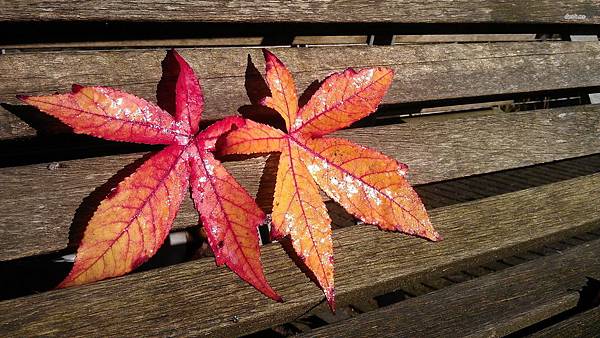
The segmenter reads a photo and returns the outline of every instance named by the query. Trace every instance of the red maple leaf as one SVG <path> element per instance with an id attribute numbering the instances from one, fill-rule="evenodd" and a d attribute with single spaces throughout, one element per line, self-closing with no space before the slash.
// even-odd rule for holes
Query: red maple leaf
<path id="1" fill-rule="evenodd" d="M 378 225 L 381 229 L 399 231 L 436 241 L 442 239 L 432 226 L 423 204 L 406 179 L 407 166 L 378 152 L 339 138 L 326 138 L 322 136 L 348 126 L 375 111 L 392 82 L 393 70 L 384 67 L 370 68 L 357 71 L 351 69 L 330 75 L 320 86 L 304 106 L 299 107 L 295 84 L 290 72 L 278 58 L 264 49 L 266 64 L 266 82 L 272 95 L 263 99 L 262 104 L 277 111 L 284 119 L 287 133 L 267 125 L 247 120 L 246 125 L 224 136 L 220 154 L 244 154 L 280 152 L 272 216 L 272 235 L 276 240 L 289 235 L 294 250 L 314 276 L 325 294 L 330 306 L 334 311 L 333 246 L 331 236 L 331 221 L 319 192 L 318 187 L 352 214 L 366 223 Z"/>
<path id="2" fill-rule="evenodd" d="M 257 226 L 263 222 L 265 216 L 249 194 L 235 180 L 212 154 L 218 137 L 236 127 L 242 127 L 246 121 L 239 117 L 229 117 L 213 124 L 203 131 L 198 131 L 204 103 L 201 87 L 192 69 L 178 53 L 170 51 L 163 62 L 163 79 L 159 85 L 158 95 L 159 106 L 130 94 L 108 87 L 85 87 L 74 85 L 72 93 L 47 96 L 18 96 L 21 100 L 59 119 L 79 133 L 91 135 L 109 140 L 167 145 L 164 149 L 154 154 L 130 176 L 123 180 L 105 200 L 101 202 L 87 226 L 72 270 L 58 287 L 77 285 L 128 273 L 152 257 L 160 247 L 168 234 L 189 185 L 194 202 L 218 265 L 226 265 L 242 278 L 271 299 L 281 300 L 265 279 L 261 265 Z"/>

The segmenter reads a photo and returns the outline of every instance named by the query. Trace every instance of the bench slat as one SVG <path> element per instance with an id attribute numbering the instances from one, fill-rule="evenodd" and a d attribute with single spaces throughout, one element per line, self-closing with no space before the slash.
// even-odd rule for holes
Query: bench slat
<path id="1" fill-rule="evenodd" d="M 169 1 L 150 0 L 138 1 L 97 0 L 84 2 L 35 0 L 24 3 L 16 3 L 9 1 L 0 1 L 0 21 L 54 21 L 63 20 L 86 21 L 189 22 L 269 23 L 284 23 L 288 22 L 307 23 L 501 23 L 562 23 L 595 24 L 600 23 L 600 1 L 565 0 L 558 2 L 551 0 L 536 0 L 504 1 L 482 0 L 476 1 L 464 0 L 435 3 L 425 0 L 407 0 L 391 2 L 383 1 L 360 1 L 342 2 L 330 0 L 317 2 L 306 0 L 296 1 L 292 3 L 281 0 L 273 0 L 257 2 L 230 1 L 225 4 L 219 1 L 203 1 L 201 5 L 189 0 Z"/>
<path id="2" fill-rule="evenodd" d="M 586 277 L 600 277 L 600 260 L 598 256 L 600 249 L 600 240 L 596 240 L 568 250 L 564 253 L 538 259 L 492 274 L 419 297 L 414 298 L 318 329 L 311 331 L 301 337 L 370 337 L 425 336 L 504 336 L 570 309 L 576 306 L 579 298 L 578 290 L 586 285 Z M 599 317 L 595 317 L 595 323 L 599 322 Z"/>
<path id="3" fill-rule="evenodd" d="M 596 308 L 583 312 L 533 334 L 527 337 L 535 338 L 550 337 L 558 338 L 563 337 L 570 337 L 574 338 L 579 337 L 590 337 L 588 338 L 597 337 L 600 332 L 600 307 L 596 307 Z M 580 262 L 575 263 L 580 267 Z"/>
<path id="4" fill-rule="evenodd" d="M 597 128 L 600 123 L 600 106 L 591 105 L 575 107 L 495 115 L 455 120 L 393 125 L 341 131 L 333 135 L 352 140 L 359 144 L 377 149 L 410 165 L 410 179 L 413 184 L 421 184 L 547 162 L 600 152 L 600 140 L 597 136 Z M 0 196 L 0 225 L 1 261 L 63 249 L 67 246 L 73 216 L 86 197 L 124 167 L 140 158 L 142 154 L 131 154 L 68 161 L 62 162 L 56 170 L 48 170 L 47 164 L 0 168 L 0 184 L 4 192 Z M 255 196 L 259 188 L 260 173 L 265 167 L 265 157 L 238 162 L 229 162 L 225 164 L 236 178 Z M 175 228 L 182 228 L 197 224 L 197 215 L 190 200 L 186 201 L 175 223 Z M 273 184 L 277 163 L 271 160 L 266 170 L 268 179 L 263 182 L 263 188 Z M 272 193 L 258 194 L 259 205 L 267 208 L 270 204 Z M 86 199 L 82 214 L 97 205 Z"/>
<path id="5" fill-rule="evenodd" d="M 600 86 L 600 42 L 523 42 L 491 44 L 487 43 L 422 45 L 401 45 L 382 47 L 343 47 L 279 48 L 274 50 L 290 67 L 296 78 L 297 87 L 302 91 L 314 80 L 323 79 L 327 74 L 349 67 L 361 67 L 383 65 L 393 67 L 397 75 L 383 103 L 391 104 L 493 95 Z M 69 91 L 72 83 L 114 86 L 154 101 L 156 85 L 160 77 L 160 62 L 165 54 L 164 50 L 137 50 L 129 51 L 27 53 L 0 55 L 0 101 L 9 105 L 20 104 L 14 96 L 18 94 L 35 95 Z M 238 48 L 218 49 L 200 49 L 180 50 L 182 54 L 199 73 L 206 97 L 206 111 L 203 119 L 216 119 L 235 113 L 241 105 L 249 104 L 244 85 L 247 57 L 251 56 L 261 73 L 264 68 L 260 49 Z M 6 106 L 0 108 L 0 140 L 36 135 L 35 125 L 41 124 L 43 133 L 64 132 L 64 128 L 49 125 L 39 112 Z"/>
<path id="6" fill-rule="evenodd" d="M 0 303 L 0 333 L 11 336 L 48 335 L 66 333 L 70 336 L 111 335 L 128 335 L 143 331 L 145 335 L 188 335 L 233 336 L 291 321 L 324 299 L 323 295 L 292 263 L 278 244 L 270 244 L 262 248 L 266 277 L 287 302 L 277 303 L 265 298 L 225 269 L 216 267 L 211 259 L 203 259 L 74 288 L 54 291 L 7 301 Z M 596 227 L 600 216 L 600 209 L 594 201 L 600 192 L 600 173 L 570 180 L 462 204 L 436 209 L 431 212 L 432 221 L 444 236 L 444 241 L 433 243 L 393 233 L 379 231 L 374 226 L 358 225 L 334 231 L 337 300 L 340 306 L 358 298 L 362 299 L 395 290 L 404 282 L 427 276 L 433 277 L 475 265 L 564 236 Z"/>

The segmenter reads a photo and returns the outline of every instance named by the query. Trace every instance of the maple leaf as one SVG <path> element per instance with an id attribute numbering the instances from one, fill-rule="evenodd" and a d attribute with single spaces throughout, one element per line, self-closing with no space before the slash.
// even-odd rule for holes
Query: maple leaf
<path id="1" fill-rule="evenodd" d="M 167 144 L 166 148 L 154 154 L 130 176 L 123 180 L 99 206 L 88 223 L 72 269 L 58 287 L 77 285 L 124 274 L 136 268 L 155 254 L 167 237 L 189 185 L 194 203 L 206 232 L 209 244 L 215 254 L 217 265 L 226 265 L 244 280 L 270 298 L 282 300 L 267 282 L 261 265 L 257 226 L 264 221 L 265 216 L 253 199 L 212 155 L 219 136 L 245 124 L 245 120 L 239 117 L 228 117 L 199 132 L 199 125 L 204 103 L 201 87 L 193 70 L 177 52 L 171 50 L 163 62 L 163 77 L 158 87 L 159 106 L 127 93 L 108 87 L 84 87 L 74 84 L 72 93 L 47 96 L 18 96 L 21 100 L 61 120 L 76 132 L 111 140 L 155 144 Z"/>
<path id="2" fill-rule="evenodd" d="M 272 215 L 272 235 L 276 240 L 289 235 L 294 250 L 314 276 L 325 294 L 331 309 L 335 309 L 335 297 L 333 271 L 333 246 L 331 236 L 331 221 L 324 203 L 319 194 L 319 186 L 330 197 L 352 214 L 366 223 L 378 225 L 381 229 L 399 231 L 436 241 L 442 239 L 433 228 L 423 204 L 406 179 L 407 166 L 376 151 L 339 138 L 323 138 L 322 136 L 348 126 L 375 111 L 392 82 L 393 70 L 382 67 L 364 69 L 357 71 L 350 69 L 328 76 L 303 107 L 299 107 L 294 79 L 286 66 L 271 52 L 263 49 L 266 65 L 266 82 L 272 96 L 262 99 L 262 104 L 277 111 L 284 119 L 287 133 L 265 124 L 249 121 L 242 127 L 223 136 L 221 154 L 249 154 L 275 152 L 281 153 L 278 167 Z"/>

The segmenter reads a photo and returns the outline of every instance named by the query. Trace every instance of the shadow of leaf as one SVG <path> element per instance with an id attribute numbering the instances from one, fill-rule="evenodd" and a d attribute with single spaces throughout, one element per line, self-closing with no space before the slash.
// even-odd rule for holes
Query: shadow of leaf
<path id="1" fill-rule="evenodd" d="M 275 179 L 277 173 L 278 165 L 280 157 L 280 153 L 274 153 L 269 155 L 265 163 L 264 169 L 259 182 L 259 185 L 256 196 L 256 201 L 259 206 L 264 212 L 268 214 L 272 212 L 273 203 L 275 187 L 276 180 Z"/>
<path id="2" fill-rule="evenodd" d="M 169 51 L 161 63 L 162 71 L 162 75 L 157 87 L 156 93 L 157 103 L 159 107 L 173 115 L 175 114 L 176 102 L 176 89 L 177 81 L 180 71 L 180 67 L 173 53 Z"/>
<path id="3" fill-rule="evenodd" d="M 247 95 L 252 105 L 260 105 L 261 100 L 266 97 L 271 95 L 270 90 L 263 77 L 260 71 L 256 67 L 252 60 L 250 54 L 248 54 L 247 59 L 247 67 L 245 73 L 245 83 L 244 83 Z"/>
<path id="4" fill-rule="evenodd" d="M 85 228 L 89 222 L 100 203 L 110 195 L 121 181 L 135 172 L 145 161 L 151 157 L 154 153 L 148 153 L 120 170 L 106 182 L 97 188 L 89 195 L 84 199 L 78 208 L 75 213 L 69 233 L 69 240 L 68 247 L 73 248 L 77 248 L 81 242 Z"/>
<path id="5" fill-rule="evenodd" d="M 310 99 L 316 92 L 318 90 L 322 83 L 322 81 L 316 80 L 314 80 L 305 90 L 299 98 L 298 101 L 298 105 L 299 107 L 303 107 Z"/>
<path id="6" fill-rule="evenodd" d="M 36 108 L 26 105 L 17 105 L 4 103 L 0 103 L 0 106 L 17 117 L 30 127 L 36 130 L 36 135 L 41 136 L 52 135 L 69 133 L 73 132 L 71 128 L 56 118 L 42 112 Z M 19 128 L 16 126 L 10 128 L 7 132 L 14 133 L 13 129 Z"/>
<path id="7" fill-rule="evenodd" d="M 271 95 L 271 93 L 263 77 L 254 64 L 250 55 L 248 55 L 248 61 L 245 73 L 245 80 L 244 85 L 249 99 L 252 105 L 245 105 L 238 108 L 238 112 L 244 117 L 255 121 L 273 126 L 280 129 L 284 128 L 285 124 L 283 118 L 274 110 L 260 104 L 263 99 Z"/>
<path id="8" fill-rule="evenodd" d="M 292 244 L 290 236 L 289 235 L 279 240 L 279 242 L 285 251 L 290 258 L 307 277 L 320 289 L 320 287 L 316 276 L 307 266 L 305 262 L 295 251 Z M 326 300 L 324 294 L 322 299 Z"/>

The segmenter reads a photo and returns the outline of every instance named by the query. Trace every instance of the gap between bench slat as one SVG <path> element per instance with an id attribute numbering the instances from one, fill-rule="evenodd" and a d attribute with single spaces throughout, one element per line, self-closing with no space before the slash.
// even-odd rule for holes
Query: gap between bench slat
<path id="1" fill-rule="evenodd" d="M 190 335 L 235 336 L 291 321 L 324 299 L 323 295 L 292 263 L 277 243 L 262 247 L 262 257 L 267 277 L 273 286 L 288 301 L 278 304 L 266 298 L 224 268 L 217 268 L 211 259 L 194 261 L 74 288 L 59 290 L 2 302 L 0 308 L 0 332 L 13 336 L 45 335 L 67 333 L 71 336 L 112 335 L 125 335 L 143 332 L 147 335 Z M 336 261 L 336 285 L 338 306 L 397 289 L 404 282 L 428 276 L 441 275 L 498 258 L 509 253 L 551 241 L 568 234 L 597 227 L 600 216 L 595 200 L 600 192 L 600 173 L 454 206 L 436 209 L 431 212 L 432 221 L 446 239 L 437 244 L 395 233 L 378 231 L 374 226 L 361 225 L 336 230 L 333 236 Z"/>
<path id="2" fill-rule="evenodd" d="M 577 305 L 579 297 L 578 291 L 586 285 L 587 277 L 600 278 L 600 260 L 598 256 L 600 249 L 600 240 L 596 240 L 571 249 L 563 253 L 537 259 L 508 269 L 414 298 L 318 329 L 308 332 L 300 337 L 389 337 L 408 336 L 412 337 L 431 336 L 504 336 L 573 308 Z"/>
<path id="3" fill-rule="evenodd" d="M 333 134 L 379 150 L 409 165 L 409 179 L 414 184 L 421 184 L 587 155 L 600 152 L 600 140 L 597 129 L 600 124 L 600 106 L 581 106 L 577 107 L 504 114 L 440 122 L 395 125 L 347 130 Z M 1 261 L 64 249 L 68 246 L 70 229 L 77 234 L 83 224 L 70 227 L 77 209 L 88 195 L 125 166 L 140 158 L 142 154 L 133 154 L 66 161 L 61 163 L 56 170 L 48 170 L 47 164 L 0 168 L 0 184 L 4 192 L 0 196 L 0 225 Z M 257 158 L 239 162 L 227 162 L 226 166 L 253 196 L 259 191 L 261 171 L 265 168 L 266 173 L 258 199 L 258 204 L 268 209 L 273 194 L 269 187 L 273 186 L 277 162 Z M 197 214 L 192 206 L 191 200 L 187 199 L 175 222 L 175 229 L 197 225 Z M 87 198 L 80 212 L 93 210 L 98 204 Z"/>
<path id="4" fill-rule="evenodd" d="M 528 336 L 528 337 L 533 338 L 552 337 L 556 338 L 565 337 L 596 337 L 600 331 L 600 307 L 596 307 L 567 319 Z"/>
<path id="5" fill-rule="evenodd" d="M 518 42 L 514 43 L 490 43 L 417 45 L 403 45 L 380 47 L 345 47 L 277 48 L 272 49 L 290 68 L 294 74 L 298 89 L 301 93 L 311 82 L 322 79 L 329 74 L 349 67 L 390 66 L 396 70 L 394 81 L 384 100 L 385 105 L 414 102 L 600 86 L 600 42 Z M 56 124 L 48 123 L 38 111 L 23 108 L 15 98 L 17 94 L 37 95 L 69 91 L 72 83 L 113 86 L 154 101 L 156 87 L 161 75 L 160 63 L 165 54 L 165 50 L 137 50 L 133 51 L 106 51 L 34 53 L 0 55 L 0 102 L 9 104 L 0 108 L 0 139 L 10 139 L 36 135 L 36 127 L 44 134 L 65 132 Z M 263 57 L 259 49 L 243 49 L 237 48 L 209 49 L 182 49 L 181 53 L 190 63 L 199 75 L 206 97 L 204 120 L 215 119 L 236 113 L 239 107 L 249 103 L 244 86 L 244 78 L 249 54 L 260 72 L 264 71 Z"/>
<path id="6" fill-rule="evenodd" d="M 600 4 L 596 1 L 563 0 L 559 2 L 546 0 L 495 1 L 491 0 L 471 1 L 467 0 L 453 1 L 433 4 L 427 0 L 408 0 L 392 2 L 382 1 L 362 1 L 342 2 L 330 0 L 316 2 L 307 0 L 291 2 L 280 0 L 271 0 L 258 2 L 230 1 L 225 4 L 219 1 L 203 1 L 201 7 L 193 1 L 186 0 L 172 1 L 150 0 L 136 1 L 98 0 L 82 2 L 75 2 L 66 0 L 49 2 L 41 0 L 37 0 L 24 3 L 0 2 L 0 21 L 131 21 L 156 22 L 279 23 L 293 22 L 302 23 L 532 23 L 561 23 L 594 24 L 600 23 Z"/>

